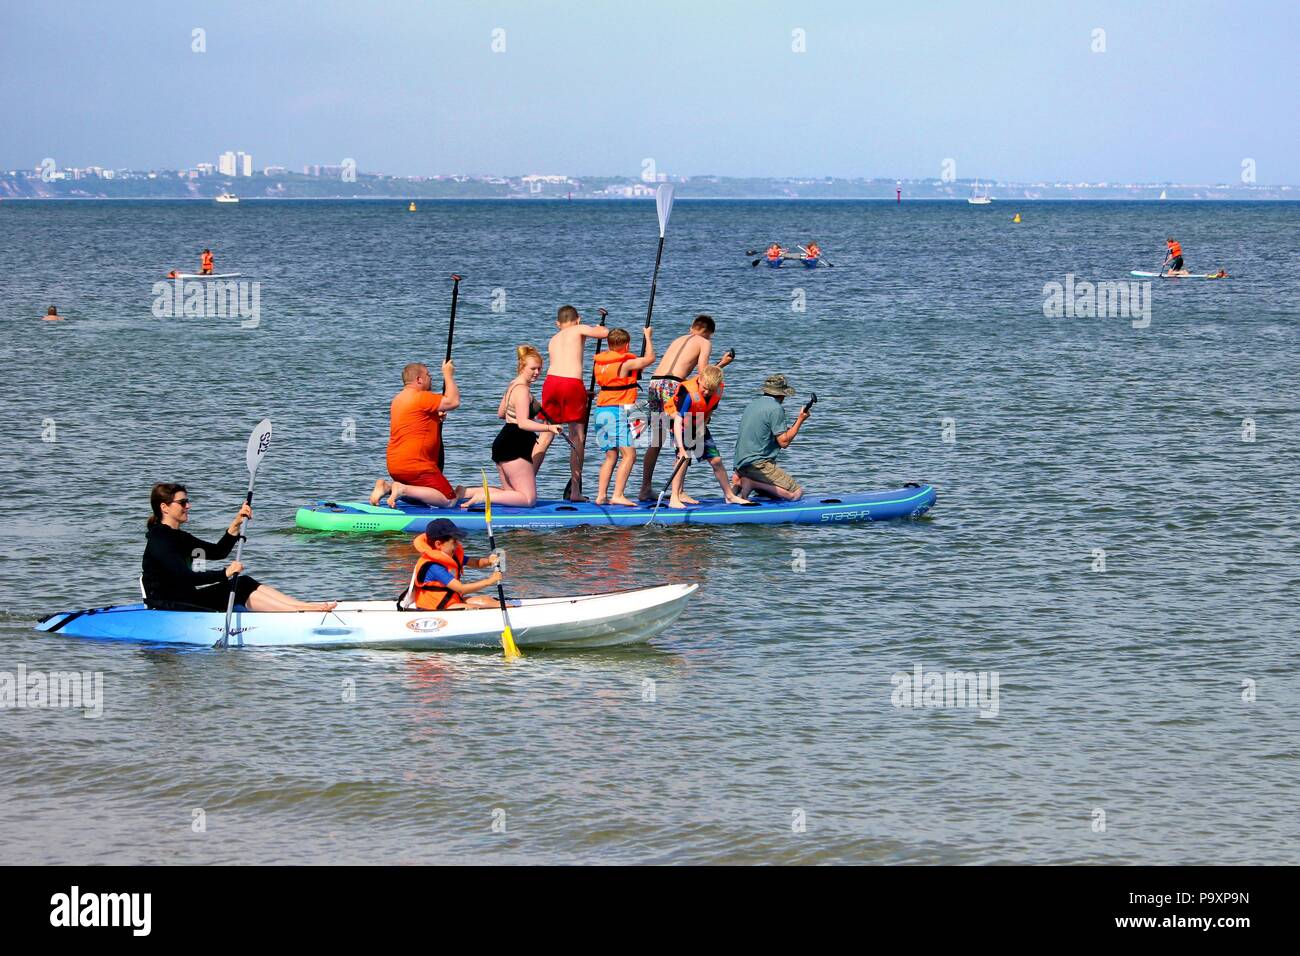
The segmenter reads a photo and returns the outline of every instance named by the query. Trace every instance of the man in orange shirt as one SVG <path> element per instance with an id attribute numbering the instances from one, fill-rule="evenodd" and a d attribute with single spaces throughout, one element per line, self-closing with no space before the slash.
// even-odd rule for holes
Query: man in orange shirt
<path id="1" fill-rule="evenodd" d="M 377 505 L 384 494 L 388 494 L 388 507 L 395 507 L 399 497 L 405 497 L 431 507 L 450 507 L 466 493 L 463 485 L 453 489 L 438 466 L 443 416 L 459 406 L 460 400 L 452 362 L 446 361 L 442 367 L 446 393 L 433 393 L 430 373 L 425 365 L 413 362 L 404 367 L 402 375 L 404 386 L 392 401 L 390 408 L 390 437 L 387 450 L 387 468 L 392 480 L 377 479 L 370 495 L 371 505 Z"/>

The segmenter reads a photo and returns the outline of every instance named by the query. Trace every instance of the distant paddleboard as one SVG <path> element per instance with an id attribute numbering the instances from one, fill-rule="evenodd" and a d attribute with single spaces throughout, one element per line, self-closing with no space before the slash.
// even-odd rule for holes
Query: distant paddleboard
<path id="1" fill-rule="evenodd" d="M 1129 273 L 1136 277 L 1148 278 L 1193 279 L 1217 279 L 1228 278 L 1228 276 L 1220 276 L 1216 274 L 1168 274 L 1134 270 Z"/>
<path id="2" fill-rule="evenodd" d="M 179 273 L 175 276 L 169 278 L 186 279 L 227 279 L 241 277 L 241 273 L 211 274 L 197 274 Z"/>

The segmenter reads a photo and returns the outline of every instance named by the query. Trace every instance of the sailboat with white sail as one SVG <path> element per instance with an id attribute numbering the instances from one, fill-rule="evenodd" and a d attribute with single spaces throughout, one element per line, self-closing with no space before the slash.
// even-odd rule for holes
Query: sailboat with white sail
<path id="1" fill-rule="evenodd" d="M 987 186 L 983 193 L 980 192 L 980 185 L 977 177 L 972 190 L 972 194 L 967 200 L 969 204 L 983 205 L 992 203 L 992 198 L 988 193 Z"/>

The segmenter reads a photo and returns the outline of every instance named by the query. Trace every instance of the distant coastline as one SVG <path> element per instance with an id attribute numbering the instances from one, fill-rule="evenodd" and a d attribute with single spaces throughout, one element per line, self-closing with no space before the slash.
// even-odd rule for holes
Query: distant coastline
<path id="1" fill-rule="evenodd" d="M 414 201 L 459 200 L 511 200 L 636 201 L 650 198 L 658 182 L 673 182 L 677 199 L 897 201 L 899 189 L 903 201 L 966 201 L 975 180 L 816 179 L 796 178 L 660 177 L 651 182 L 629 177 L 524 176 L 520 177 L 401 177 L 357 173 L 353 179 L 292 174 L 237 176 L 211 175 L 195 176 L 185 171 L 113 171 L 112 177 L 66 169 L 51 176 L 32 171 L 0 171 L 0 200 L 188 200 L 210 202 L 227 190 L 243 200 Z M 982 179 L 996 204 L 1041 200 L 1151 200 L 1183 200 L 1252 201 L 1300 200 L 1300 188 L 1288 185 L 1223 184 L 1001 183 Z"/>

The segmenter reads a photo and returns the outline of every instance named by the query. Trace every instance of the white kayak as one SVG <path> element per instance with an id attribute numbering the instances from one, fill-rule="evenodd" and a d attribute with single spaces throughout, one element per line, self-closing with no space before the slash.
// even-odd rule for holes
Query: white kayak
<path id="1" fill-rule="evenodd" d="M 502 618 L 500 609 L 469 609 L 450 611 L 399 610 L 395 600 L 342 602 L 331 612 L 260 613 L 236 610 L 232 618 L 230 646 L 273 648 L 383 648 L 407 650 L 436 650 L 489 647 L 500 649 Z M 698 589 L 698 584 L 660 586 L 585 596 L 525 599 L 507 607 L 514 638 L 519 647 L 593 648 L 644 642 L 665 629 L 680 615 L 688 597 Z M 38 623 L 36 630 L 89 639 L 180 646 L 212 647 L 224 633 L 225 614 L 220 612 L 159 610 L 133 604 L 50 614 Z"/>
<path id="2" fill-rule="evenodd" d="M 1172 274 L 1133 270 L 1129 273 L 1136 277 L 1150 278 L 1185 279 L 1219 279 L 1228 278 L 1228 276 L 1220 276 L 1216 274 L 1201 274 L 1179 273 Z"/>
<path id="3" fill-rule="evenodd" d="M 228 279 L 240 277 L 241 273 L 209 274 L 200 274 L 178 273 L 176 276 L 167 278 L 180 279 L 207 280 Z"/>

